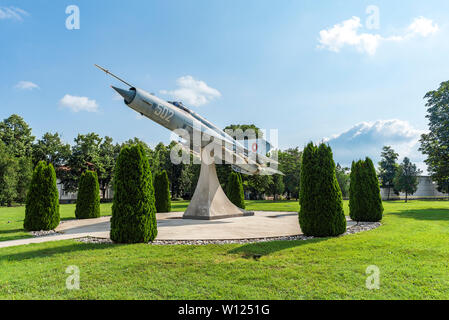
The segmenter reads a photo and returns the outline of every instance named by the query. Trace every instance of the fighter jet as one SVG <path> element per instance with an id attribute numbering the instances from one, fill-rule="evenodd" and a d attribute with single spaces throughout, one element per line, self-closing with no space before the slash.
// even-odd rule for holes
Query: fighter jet
<path id="1" fill-rule="evenodd" d="M 183 130 L 188 133 L 189 141 L 180 144 L 182 148 L 201 159 L 201 151 L 209 145 L 209 149 L 220 150 L 223 152 L 212 152 L 216 163 L 222 163 L 231 164 L 234 171 L 249 175 L 268 175 L 279 174 L 283 175 L 283 173 L 277 170 L 277 161 L 267 155 L 271 150 L 271 144 L 263 139 L 257 139 L 248 143 L 248 136 L 244 143 L 236 139 L 209 121 L 185 106 L 180 102 L 172 102 L 163 100 L 158 97 L 132 85 L 100 66 L 95 64 L 96 67 L 127 85 L 130 89 L 124 89 L 111 86 L 116 92 L 124 98 L 124 102 L 127 106 L 149 119 L 157 123 L 173 132 L 178 133 Z M 248 145 L 257 146 L 251 148 Z M 194 139 L 199 136 L 201 139 Z"/>

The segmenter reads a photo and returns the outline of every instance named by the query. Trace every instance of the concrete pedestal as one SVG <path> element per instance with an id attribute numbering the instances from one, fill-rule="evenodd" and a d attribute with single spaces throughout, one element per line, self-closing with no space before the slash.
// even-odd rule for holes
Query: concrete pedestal
<path id="1" fill-rule="evenodd" d="M 212 220 L 243 216 L 250 216 L 254 215 L 254 212 L 249 212 L 237 207 L 228 199 L 219 182 L 216 171 L 215 163 L 208 165 L 203 162 L 201 165 L 200 175 L 197 186 L 191 201 L 183 216 L 183 219 Z"/>

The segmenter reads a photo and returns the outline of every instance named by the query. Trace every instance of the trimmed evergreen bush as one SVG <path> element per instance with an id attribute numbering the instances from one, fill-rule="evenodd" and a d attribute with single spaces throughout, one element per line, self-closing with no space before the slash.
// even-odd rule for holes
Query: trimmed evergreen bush
<path id="1" fill-rule="evenodd" d="M 156 173 L 154 180 L 155 203 L 156 207 L 156 212 L 160 213 L 161 212 L 171 212 L 171 197 L 169 185 L 169 181 L 167 173 L 164 169 L 162 172 Z"/>
<path id="2" fill-rule="evenodd" d="M 113 241 L 120 243 L 146 243 L 155 239 L 157 235 L 157 228 L 154 192 L 151 173 L 148 160 L 141 145 L 135 145 L 133 146 L 124 146 L 121 150 L 116 162 L 114 180 L 114 196 L 112 208 L 111 227 L 110 236 Z"/>
<path id="3" fill-rule="evenodd" d="M 380 192 L 379 182 L 377 176 L 373 162 L 369 157 L 365 161 L 361 160 L 352 163 L 350 179 L 350 201 L 349 199 L 350 216 L 352 220 L 357 221 L 376 222 L 382 220 L 383 207 Z"/>
<path id="4" fill-rule="evenodd" d="M 228 180 L 226 186 L 226 194 L 229 200 L 235 205 L 240 208 L 245 209 L 245 203 L 243 186 L 242 179 L 240 173 L 239 173 L 232 171 L 228 177 Z"/>
<path id="5" fill-rule="evenodd" d="M 99 185 L 97 173 L 93 171 L 85 171 L 80 178 L 77 199 L 76 206 L 75 215 L 77 219 L 85 219 L 96 218 L 100 217 L 100 202 Z"/>
<path id="6" fill-rule="evenodd" d="M 27 196 L 26 203 L 24 226 L 25 229 L 30 231 L 51 230 L 55 229 L 59 224 L 60 220 L 59 205 L 59 195 L 56 183 L 57 181 L 55 171 L 52 164 L 48 164 L 44 161 L 40 161 L 34 170 Z"/>
<path id="7" fill-rule="evenodd" d="M 336 178 L 335 167 L 331 148 L 323 143 L 317 147 L 313 143 L 309 143 L 303 151 L 303 155 L 300 178 L 300 202 L 299 221 L 302 232 L 307 236 L 315 236 L 320 237 L 340 235 L 346 231 L 346 220 L 343 209 L 342 194 L 338 182 Z"/>

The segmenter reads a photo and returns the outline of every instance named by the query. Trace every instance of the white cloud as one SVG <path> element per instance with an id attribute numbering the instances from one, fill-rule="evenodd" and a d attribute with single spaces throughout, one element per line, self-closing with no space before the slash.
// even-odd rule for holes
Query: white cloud
<path id="1" fill-rule="evenodd" d="M 334 25 L 332 28 L 320 31 L 319 47 L 327 49 L 334 52 L 339 52 L 345 45 L 353 46 L 361 52 L 365 52 L 371 55 L 375 53 L 381 39 L 381 35 L 364 33 L 359 34 L 358 31 L 362 26 L 360 18 L 355 16 L 350 19 L 346 20 L 339 24 Z"/>
<path id="2" fill-rule="evenodd" d="M 415 18 L 404 34 L 385 37 L 379 34 L 365 33 L 360 33 L 359 29 L 363 28 L 359 17 L 353 16 L 352 18 L 335 25 L 329 29 L 321 30 L 319 33 L 319 43 L 318 47 L 324 49 L 338 53 L 343 47 L 348 46 L 356 48 L 359 52 L 374 55 L 382 42 L 391 41 L 397 42 L 412 38 L 416 35 L 427 37 L 436 33 L 439 29 L 438 25 L 431 20 L 423 17 Z"/>
<path id="3" fill-rule="evenodd" d="M 12 6 L 8 7 L 0 7 L 0 20 L 5 19 L 9 19 L 13 20 L 22 21 L 24 16 L 29 16 L 29 13 L 22 9 L 15 7 Z"/>
<path id="4" fill-rule="evenodd" d="M 406 121 L 395 119 L 389 120 L 379 120 L 372 122 L 362 122 L 355 125 L 345 132 L 323 139 L 332 147 L 335 161 L 349 166 L 353 160 L 363 159 L 368 156 L 377 164 L 380 158 L 382 147 L 386 145 L 392 146 L 395 151 L 400 154 L 400 162 L 403 157 L 407 156 L 421 168 L 425 171 L 424 156 L 418 151 L 419 145 L 419 140 L 424 131 L 415 128 Z"/>
<path id="5" fill-rule="evenodd" d="M 19 81 L 15 86 L 15 88 L 24 90 L 28 90 L 39 89 L 39 86 L 36 84 L 30 81 Z"/>
<path id="6" fill-rule="evenodd" d="M 66 94 L 60 101 L 60 105 L 73 111 L 74 112 L 84 111 L 91 112 L 97 112 L 98 110 L 98 105 L 96 101 L 92 100 L 87 97 L 71 96 L 73 95 Z"/>
<path id="7" fill-rule="evenodd" d="M 188 75 L 177 79 L 177 84 L 179 88 L 171 91 L 163 90 L 160 91 L 161 94 L 168 95 L 189 105 L 196 106 L 200 106 L 208 103 L 214 99 L 221 97 L 221 93 L 216 89 L 209 87 L 204 81 L 196 80 L 192 76 Z"/>
<path id="8" fill-rule="evenodd" d="M 432 20 L 424 17 L 418 17 L 420 18 L 415 18 L 411 25 L 408 27 L 409 31 L 420 35 L 424 37 L 426 37 L 435 33 L 439 31 L 439 27 L 436 23 L 434 24 Z"/>

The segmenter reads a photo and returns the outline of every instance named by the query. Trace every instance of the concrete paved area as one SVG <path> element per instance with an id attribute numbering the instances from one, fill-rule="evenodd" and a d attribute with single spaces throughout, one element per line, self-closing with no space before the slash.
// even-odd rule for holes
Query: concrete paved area
<path id="1" fill-rule="evenodd" d="M 298 217 L 296 212 L 266 212 L 256 211 L 254 216 L 246 217 L 238 217 L 219 220 L 192 220 L 182 219 L 183 212 L 162 213 L 157 214 L 158 232 L 157 240 L 230 240 L 259 238 L 300 235 L 301 231 L 299 226 Z M 101 217 L 96 219 L 78 220 L 70 220 L 64 221 L 55 229 L 58 233 L 46 236 L 24 239 L 0 242 L 0 248 L 35 243 L 81 238 L 87 236 L 101 238 L 109 238 L 110 222 L 110 217 Z M 355 222 L 348 220 L 347 226 L 353 226 Z"/>

